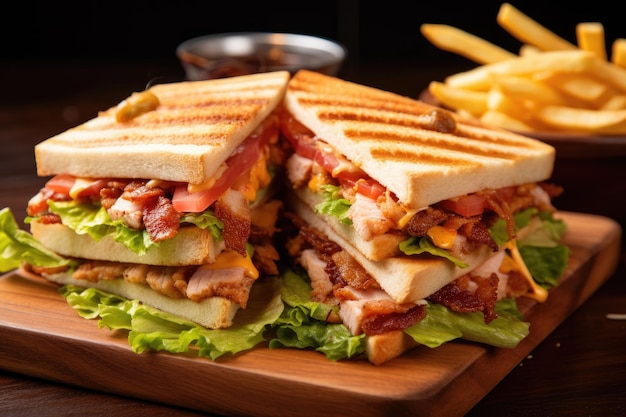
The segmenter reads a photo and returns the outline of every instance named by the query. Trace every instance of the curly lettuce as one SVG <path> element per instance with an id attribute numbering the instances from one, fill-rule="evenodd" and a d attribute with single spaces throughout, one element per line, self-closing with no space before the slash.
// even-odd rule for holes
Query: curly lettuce
<path id="1" fill-rule="evenodd" d="M 6 272 L 18 268 L 22 262 L 37 266 L 46 267 L 57 267 L 66 266 L 73 267 L 75 262 L 60 256 L 48 249 L 32 237 L 30 233 L 20 229 L 16 221 L 14 216 L 9 208 L 3 208 L 0 212 L 0 272 Z"/>
<path id="2" fill-rule="evenodd" d="M 320 192 L 324 200 L 315 206 L 316 213 L 320 214 L 333 216 L 337 218 L 342 224 L 351 225 L 352 221 L 348 214 L 351 204 L 349 200 L 341 197 L 340 187 L 335 185 L 327 184 L 320 186 Z"/>
<path id="3" fill-rule="evenodd" d="M 58 290 L 70 306 L 86 319 L 98 319 L 98 327 L 114 330 L 128 330 L 128 343 L 134 352 L 141 353 L 151 350 L 156 351 L 166 351 L 172 353 L 191 353 L 214 360 L 226 354 L 234 355 L 252 348 L 265 341 L 264 333 L 281 314 L 284 307 L 275 279 L 257 281 L 252 288 L 251 301 L 246 309 L 239 311 L 232 326 L 225 329 L 208 329 L 190 321 L 143 304 L 136 300 L 130 300 L 92 288 L 85 289 L 70 285 L 63 286 Z"/>
<path id="4" fill-rule="evenodd" d="M 110 236 L 117 242 L 124 244 L 128 249 L 139 255 L 144 255 L 151 247 L 160 245 L 152 240 L 146 230 L 137 230 L 129 228 L 122 219 L 112 220 L 104 207 L 99 204 L 93 204 L 79 203 L 75 201 L 48 201 L 49 211 L 58 215 L 61 219 L 63 224 L 73 230 L 78 234 L 87 234 L 97 242 L 106 236 Z M 182 216 L 180 222 L 193 224 L 200 228 L 210 230 L 212 238 L 217 241 L 222 240 L 222 233 L 223 225 L 212 212 L 206 211 L 202 213 L 189 213 Z M 33 222 L 34 218 L 28 218 L 28 222 Z"/>
<path id="5" fill-rule="evenodd" d="M 540 211 L 535 208 L 529 208 L 514 215 L 516 233 L 518 233 L 517 244 L 521 255 L 533 278 L 538 284 L 547 289 L 551 288 L 557 285 L 567 266 L 571 251 L 561 240 L 567 229 L 567 225 L 563 220 L 554 218 L 553 214 L 548 211 Z M 490 232 L 497 244 L 502 245 L 508 240 L 505 221 L 500 219 L 490 228 Z"/>

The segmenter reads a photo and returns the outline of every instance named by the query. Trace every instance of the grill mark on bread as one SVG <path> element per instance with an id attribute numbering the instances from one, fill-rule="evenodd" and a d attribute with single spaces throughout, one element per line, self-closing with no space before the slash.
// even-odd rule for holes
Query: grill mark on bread
<path id="1" fill-rule="evenodd" d="M 383 126 L 390 128 L 400 127 L 417 130 L 423 132 L 424 136 L 442 134 L 438 132 L 424 128 L 424 122 L 419 120 L 419 116 L 431 110 L 430 106 L 425 104 L 425 108 L 413 105 L 391 106 L 389 102 L 382 101 L 374 103 L 370 101 L 366 104 L 356 103 L 347 104 L 346 101 L 338 103 L 331 100 L 305 97 L 299 97 L 298 101 L 303 105 L 311 105 L 320 108 L 316 113 L 317 118 L 322 122 L 330 124 L 351 121 Z M 474 147 L 458 147 L 464 151 L 474 149 L 480 154 L 506 158 L 515 157 L 518 149 L 530 149 L 534 147 L 527 141 L 521 141 L 517 138 L 512 137 L 505 133 L 495 135 L 493 131 L 485 133 L 484 129 L 469 126 L 457 120 L 457 131 L 448 137 L 459 142 L 459 138 L 464 138 L 474 143 Z M 494 144 L 500 147 L 514 148 L 509 151 L 502 151 L 498 154 L 493 151 L 487 151 L 483 153 L 477 148 L 481 143 Z M 344 133 L 352 139 L 359 140 L 357 133 L 345 130 Z M 419 139 L 424 142 L 428 139 L 424 137 Z M 323 107 L 331 107 L 327 110 Z"/>
<path id="2" fill-rule="evenodd" d="M 129 145 L 145 145 L 151 141 L 158 140 L 160 145 L 218 145 L 226 140 L 224 139 L 229 135 L 228 131 L 236 129 L 235 125 L 230 129 L 221 128 L 223 129 L 213 132 L 199 132 L 200 127 L 195 125 L 195 131 L 183 133 L 180 126 L 176 126 L 175 131 L 170 135 L 167 134 L 167 128 L 161 127 L 162 132 L 156 134 L 149 130 L 143 134 L 140 130 L 135 131 L 131 128 L 115 131 L 110 131 L 106 132 L 106 137 L 99 138 L 92 136 L 98 132 L 91 132 L 86 136 L 81 138 L 80 132 L 71 136 L 67 135 L 61 140 L 55 140 L 54 143 L 61 144 L 66 141 L 71 144 L 83 148 L 94 148 L 113 147 Z"/>
<path id="3" fill-rule="evenodd" d="M 176 108 L 169 110 L 154 112 L 145 115 L 141 121 L 137 125 L 147 129 L 155 129 L 159 127 L 176 126 L 181 125 L 183 126 L 191 124 L 198 126 L 210 126 L 215 124 L 236 125 L 241 125 L 251 118 L 256 116 L 259 112 L 259 106 L 255 105 L 251 106 L 247 103 L 238 104 L 234 112 L 232 107 L 219 107 L 213 106 L 209 108 L 200 108 L 195 111 L 186 109 Z M 112 124 L 109 128 L 113 129 L 117 128 L 122 129 L 127 128 L 128 126 Z"/>
<path id="4" fill-rule="evenodd" d="M 453 151 L 468 155 L 511 160 L 517 160 L 519 156 L 516 150 L 495 149 L 481 146 L 479 142 L 471 141 L 463 142 L 450 135 L 435 132 L 425 131 L 425 136 L 409 135 L 402 135 L 398 132 L 378 131 L 374 129 L 344 129 L 345 136 L 356 142 L 365 142 L 373 140 L 383 143 L 379 145 L 375 144 L 368 144 L 374 156 L 374 150 L 378 149 L 377 153 L 383 156 L 385 148 L 392 150 L 397 147 L 404 147 L 403 153 L 407 155 L 406 161 L 414 161 L 419 160 L 415 157 L 409 158 L 412 152 L 415 156 L 425 154 L 418 149 L 423 148 L 429 148 L 435 152 L 440 151 Z M 450 159 L 457 162 L 468 158 L 463 156 Z"/>
<path id="5" fill-rule="evenodd" d="M 381 147 L 376 147 L 371 149 L 370 153 L 373 158 L 385 160 L 391 160 L 401 162 L 407 162 L 434 165 L 439 165 L 475 167 L 480 166 L 480 163 L 466 159 L 452 157 L 454 156 L 436 155 L 430 153 L 409 151 L 400 149 L 393 149 Z"/>
<path id="6" fill-rule="evenodd" d="M 354 98 L 354 94 L 342 94 L 342 88 L 338 86 L 321 85 L 317 84 L 317 75 L 311 77 L 307 75 L 298 80 L 291 79 L 289 90 L 298 97 L 298 101 L 302 106 L 316 108 L 316 117 L 321 121 L 328 124 L 351 121 L 420 130 L 425 135 L 433 135 L 436 131 L 425 129 L 419 117 L 424 114 L 437 110 L 443 110 L 429 104 L 385 91 L 378 90 L 365 86 L 358 86 L 359 92 L 358 98 Z M 474 126 L 459 119 L 457 115 L 450 113 L 457 123 L 457 130 L 450 138 L 458 140 L 459 136 L 475 143 L 474 147 L 464 147 L 460 144 L 455 146 L 449 145 L 442 148 L 498 158 L 517 159 L 518 150 L 534 149 L 533 144 L 510 135 L 506 132 L 500 132 L 496 134 L 481 127 Z M 492 151 L 478 148 L 482 143 L 493 144 L 499 147 L 513 148 L 509 150 Z M 345 134 L 355 141 L 358 137 L 344 129 Z M 421 138 L 424 143 L 426 138 Z"/>
<path id="7" fill-rule="evenodd" d="M 233 133 L 251 119 L 257 116 L 261 108 L 265 105 L 267 100 L 256 98 L 252 100 L 229 100 L 232 104 L 228 105 L 228 100 L 212 101 L 203 100 L 203 106 L 193 106 L 170 104 L 166 104 L 127 123 L 118 123 L 112 118 L 101 121 L 97 127 L 86 129 L 79 128 L 70 130 L 63 136 L 55 138 L 50 142 L 61 143 L 65 142 L 72 146 L 77 146 L 88 148 L 107 146 L 107 144 L 122 145 L 139 144 L 153 142 L 161 144 L 198 145 L 217 145 L 229 139 Z"/>
<path id="8" fill-rule="evenodd" d="M 410 138 L 402 139 L 408 141 L 425 143 L 439 141 L 435 136 L 446 134 L 444 133 L 424 128 L 424 123 L 413 114 L 407 117 L 385 114 L 368 114 L 360 112 L 356 109 L 353 111 L 346 110 L 334 111 L 321 111 L 317 113 L 317 117 L 322 121 L 329 123 L 352 121 L 372 124 L 372 131 L 363 131 L 345 129 L 344 132 L 350 139 L 358 140 L 360 135 L 368 137 L 370 132 L 374 132 L 375 125 L 380 125 L 386 128 L 392 128 L 399 127 L 418 130 L 424 136 L 420 137 L 416 136 L 414 141 Z M 453 141 L 461 146 L 459 138 L 465 138 L 476 146 L 473 147 L 463 147 L 458 149 L 473 149 L 483 143 L 495 144 L 501 147 L 510 147 L 516 149 L 527 149 L 532 148 L 528 142 L 523 142 L 503 135 L 485 134 L 482 130 L 474 129 L 469 129 L 461 125 L 453 135 L 447 135 L 451 146 Z M 503 155 L 514 155 L 515 149 L 508 152 L 503 152 Z M 383 137 L 373 136 L 383 141 Z M 440 141 L 442 147 L 447 147 Z"/>

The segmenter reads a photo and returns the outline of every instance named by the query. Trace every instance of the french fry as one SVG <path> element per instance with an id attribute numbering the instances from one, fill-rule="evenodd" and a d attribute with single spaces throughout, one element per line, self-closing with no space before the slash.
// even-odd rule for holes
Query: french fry
<path id="1" fill-rule="evenodd" d="M 533 45 L 525 44 L 524 44 L 520 47 L 519 52 L 519 56 L 526 56 L 542 52 L 539 48 Z"/>
<path id="2" fill-rule="evenodd" d="M 535 128 L 507 114 L 494 110 L 488 110 L 480 117 L 480 121 L 485 124 L 521 133 L 530 133 L 536 131 Z"/>
<path id="3" fill-rule="evenodd" d="M 626 94 L 613 94 L 598 108 L 601 110 L 615 110 L 626 109 Z"/>
<path id="4" fill-rule="evenodd" d="M 540 106 L 535 105 L 530 108 L 533 114 L 543 122 L 559 130 L 595 133 L 604 133 L 608 132 L 621 133 L 626 132 L 626 110 L 593 110 L 554 105 Z"/>
<path id="5" fill-rule="evenodd" d="M 581 49 L 593 52 L 602 60 L 607 60 L 604 26 L 598 22 L 582 22 L 577 24 L 576 29 L 577 42 L 580 49 Z"/>
<path id="6" fill-rule="evenodd" d="M 441 49 L 458 54 L 479 64 L 486 64 L 503 61 L 509 59 L 514 58 L 516 55 L 494 44 L 467 32 L 448 25 L 436 24 L 423 24 L 420 28 L 422 34 L 432 43 Z"/>
<path id="7" fill-rule="evenodd" d="M 509 95 L 504 93 L 498 88 L 494 88 L 488 93 L 487 104 L 487 111 L 481 116 L 481 120 L 486 119 L 490 120 L 490 123 L 500 127 L 507 128 L 513 124 L 512 120 L 516 120 L 521 123 L 516 130 L 523 128 L 524 126 L 528 129 L 535 130 L 542 130 L 547 127 L 536 119 L 531 112 L 529 112 L 525 105 L 526 100 L 518 97 Z M 496 123 L 497 119 L 501 122 Z"/>
<path id="8" fill-rule="evenodd" d="M 519 121 L 523 123 L 528 124 L 532 116 L 521 103 L 502 93 L 499 89 L 494 89 L 489 92 L 487 102 L 487 107 L 488 109 L 485 114 L 489 112 L 498 113 Z"/>
<path id="9" fill-rule="evenodd" d="M 557 35 L 510 4 L 508 3 L 503 3 L 500 8 L 496 19 L 499 24 L 508 32 L 523 43 L 533 45 L 544 51 L 552 51 L 577 49 L 576 46 Z"/>
<path id="10" fill-rule="evenodd" d="M 612 90 L 608 84 L 586 74 L 576 74 L 556 72 L 541 77 L 541 81 L 555 89 L 564 93 L 575 100 L 573 102 L 583 107 L 597 107 L 606 101 L 612 92 Z"/>
<path id="11" fill-rule="evenodd" d="M 516 97 L 517 99 L 537 101 L 553 104 L 565 105 L 568 103 L 567 98 L 551 87 L 544 83 L 537 81 L 533 78 L 525 76 L 502 74 L 493 74 L 493 85 L 506 95 Z"/>
<path id="12" fill-rule="evenodd" d="M 551 71 L 555 72 L 578 73 L 593 71 L 597 59 L 592 52 L 578 50 L 569 51 L 556 51 L 534 54 L 492 64 L 483 65 L 467 71 L 448 76 L 444 81 L 451 87 L 486 91 L 490 87 L 492 79 L 491 74 L 524 75 Z"/>
<path id="13" fill-rule="evenodd" d="M 622 38 L 617 38 L 613 43 L 611 49 L 611 62 L 616 65 L 620 67 L 626 68 L 626 39 Z"/>
<path id="14" fill-rule="evenodd" d="M 626 68 L 614 65 L 606 61 L 596 60 L 594 61 L 595 67 L 593 73 L 597 78 L 605 81 L 624 92 L 626 92 Z"/>
<path id="15" fill-rule="evenodd" d="M 486 111 L 487 107 L 486 103 L 487 97 L 487 93 L 468 90 L 451 88 L 445 84 L 437 81 L 432 81 L 429 85 L 429 92 L 444 106 L 456 110 L 460 109 L 464 110 L 475 117 L 479 116 Z"/>

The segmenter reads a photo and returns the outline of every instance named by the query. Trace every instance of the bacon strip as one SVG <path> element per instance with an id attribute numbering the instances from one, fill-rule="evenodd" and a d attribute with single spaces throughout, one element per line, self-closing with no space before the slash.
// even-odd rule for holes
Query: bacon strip
<path id="1" fill-rule="evenodd" d="M 174 208 L 170 200 L 162 195 L 160 195 L 155 198 L 149 199 L 143 207 L 143 220 L 146 230 L 153 242 L 157 242 L 172 238 L 177 234 L 180 226 L 180 214 Z"/>
<path id="2" fill-rule="evenodd" d="M 371 289 L 363 291 L 347 286 L 335 290 L 335 294 L 340 300 L 341 307 L 340 314 L 346 326 L 350 329 L 351 333 L 357 335 L 363 333 L 367 335 L 374 335 L 396 330 L 402 330 L 422 320 L 426 315 L 425 305 L 417 305 L 412 303 L 400 304 L 395 303 L 388 294 L 379 289 Z"/>
<path id="3" fill-rule="evenodd" d="M 482 311 L 484 315 L 486 324 L 490 322 L 498 316 L 495 310 L 495 304 L 497 300 L 498 279 L 497 275 L 493 274 L 486 278 L 478 276 L 471 278 L 467 275 L 459 278 L 451 283 L 445 286 L 427 298 L 428 300 L 445 306 L 456 312 L 463 313 Z M 470 281 L 477 286 L 474 290 L 471 290 Z"/>

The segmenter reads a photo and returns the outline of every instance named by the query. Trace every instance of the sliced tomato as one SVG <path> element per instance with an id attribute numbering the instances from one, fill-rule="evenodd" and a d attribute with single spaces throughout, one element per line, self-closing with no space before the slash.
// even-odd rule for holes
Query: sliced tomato
<path id="1" fill-rule="evenodd" d="M 208 189 L 192 193 L 188 191 L 187 184 L 182 184 L 176 187 L 172 199 L 173 207 L 180 212 L 201 212 L 205 210 L 212 204 L 232 185 L 239 176 L 249 171 L 256 162 L 260 156 L 261 150 L 269 141 L 272 135 L 276 133 L 274 126 L 271 121 L 266 121 L 263 125 L 247 138 L 233 153 L 226 161 L 227 169 L 216 181 L 214 185 Z"/>
<path id="2" fill-rule="evenodd" d="M 357 181 L 356 186 L 356 192 L 373 199 L 376 199 L 385 193 L 386 188 L 376 181 L 370 178 L 366 179 L 361 178 Z"/>
<path id="3" fill-rule="evenodd" d="M 446 200 L 440 203 L 440 206 L 444 209 L 452 211 L 462 216 L 470 217 L 482 214 L 485 208 L 486 201 L 483 196 L 475 194 L 469 194 L 471 195 L 463 196 L 458 198 Z"/>
<path id="4" fill-rule="evenodd" d="M 69 195 L 69 193 L 76 180 L 75 176 L 64 174 L 60 174 L 53 177 L 45 183 L 45 188 L 53 191 L 57 193 L 61 193 Z"/>
<path id="5" fill-rule="evenodd" d="M 79 186 L 78 194 L 71 196 L 75 198 L 80 197 L 85 197 L 99 194 L 101 189 L 107 185 L 108 179 L 91 179 L 77 178 L 71 175 L 65 174 L 59 174 L 50 179 L 45 185 L 45 188 L 60 194 L 70 195 L 73 189 Z M 74 190 L 75 193 L 78 190 Z"/>
<path id="6" fill-rule="evenodd" d="M 499 197 L 503 200 L 507 202 L 510 202 L 515 193 L 517 187 L 513 186 L 509 186 L 511 187 L 507 187 L 501 188 L 497 190 L 496 191 Z"/>
<path id="7" fill-rule="evenodd" d="M 339 181 L 343 186 L 354 189 L 358 193 L 375 200 L 380 196 L 384 194 L 386 190 L 386 188 L 375 180 L 365 175 L 362 172 L 358 173 L 351 173 L 345 172 L 339 179 Z"/>
<path id="8" fill-rule="evenodd" d="M 313 159 L 316 162 L 320 165 L 327 171 L 331 173 L 340 165 L 340 160 L 334 154 L 321 151 L 322 150 L 316 150 Z"/>
<path id="9" fill-rule="evenodd" d="M 282 133 L 289 142 L 296 153 L 310 159 L 314 159 L 317 149 L 315 145 L 315 134 L 292 116 L 285 112 L 280 117 L 280 129 Z"/>

